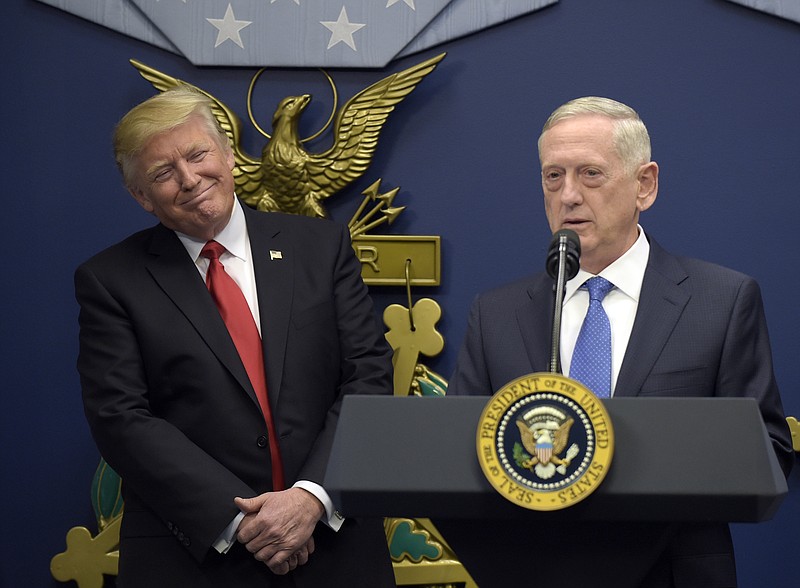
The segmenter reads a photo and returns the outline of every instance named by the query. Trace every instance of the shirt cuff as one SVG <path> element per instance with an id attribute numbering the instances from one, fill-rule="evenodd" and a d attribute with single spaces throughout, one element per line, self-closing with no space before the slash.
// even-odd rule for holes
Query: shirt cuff
<path id="1" fill-rule="evenodd" d="M 215 550 L 221 554 L 227 554 L 231 548 L 235 541 L 234 537 L 240 523 L 246 514 L 240 512 L 220 535 L 212 545 Z"/>
<path id="2" fill-rule="evenodd" d="M 335 531 L 339 531 L 344 521 L 344 517 L 335 509 L 332 501 L 326 491 L 318 484 L 305 480 L 299 480 L 292 486 L 295 488 L 300 488 L 314 495 L 324 506 L 325 512 L 319 519 Z"/>

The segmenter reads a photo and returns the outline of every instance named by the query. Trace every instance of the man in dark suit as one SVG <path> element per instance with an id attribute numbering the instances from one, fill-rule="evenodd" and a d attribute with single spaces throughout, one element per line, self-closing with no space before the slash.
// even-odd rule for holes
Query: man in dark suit
<path id="1" fill-rule="evenodd" d="M 611 329 L 610 395 L 616 396 L 662 396 L 753 397 L 758 403 L 781 466 L 787 475 L 793 463 L 790 438 L 773 372 L 771 352 L 759 286 L 752 278 L 716 265 L 670 255 L 639 227 L 639 215 L 654 203 L 658 190 L 658 165 L 650 159 L 650 139 L 635 110 L 610 99 L 588 97 L 569 102 L 552 113 L 538 139 L 545 209 L 551 230 L 572 229 L 579 235 L 582 250 L 580 272 L 567 284 L 563 312 L 560 355 L 564 374 L 568 373 L 590 296 L 582 286 L 591 277 L 602 276 L 614 286 L 602 301 Z M 466 337 L 447 394 L 492 394 L 511 380 L 528 373 L 549 371 L 554 282 L 544 272 L 478 296 L 472 306 Z M 737 585 L 730 533 L 726 525 L 700 525 L 633 527 L 616 526 L 616 537 L 638 553 L 627 558 L 624 569 L 597 568 L 601 578 L 606 572 L 614 586 L 728 587 Z M 611 534 L 603 542 L 615 550 Z"/>
<path id="2" fill-rule="evenodd" d="M 330 221 L 248 210 L 234 197 L 233 156 L 228 137 L 218 126 L 207 98 L 193 90 L 165 91 L 134 108 L 122 119 L 115 133 L 115 154 L 129 192 L 161 222 L 104 251 L 77 268 L 75 281 L 80 310 L 80 353 L 78 363 L 87 418 L 102 455 L 122 477 L 125 509 L 121 531 L 119 587 L 394 586 L 394 579 L 381 520 L 351 520 L 340 515 L 322 485 L 343 396 L 347 394 L 391 394 L 391 356 L 352 251 L 348 231 Z M 244 297 L 244 315 L 261 335 L 268 401 L 261 410 L 253 374 L 246 369 L 205 281 L 211 272 L 205 244 L 213 240 L 225 248 L 219 260 Z"/>

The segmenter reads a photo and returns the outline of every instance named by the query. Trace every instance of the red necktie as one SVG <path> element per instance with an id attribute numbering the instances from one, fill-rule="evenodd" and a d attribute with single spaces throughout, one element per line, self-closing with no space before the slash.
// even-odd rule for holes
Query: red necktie
<path id="1" fill-rule="evenodd" d="M 267 427 L 272 466 L 273 490 L 278 491 L 285 488 L 282 462 L 279 445 L 268 400 L 261 339 L 252 314 L 243 293 L 235 282 L 225 271 L 224 267 L 219 260 L 220 255 L 227 250 L 216 241 L 210 241 L 202 248 L 201 255 L 209 259 L 209 265 L 206 278 L 206 284 L 217 306 L 240 356 L 257 396 Z"/>

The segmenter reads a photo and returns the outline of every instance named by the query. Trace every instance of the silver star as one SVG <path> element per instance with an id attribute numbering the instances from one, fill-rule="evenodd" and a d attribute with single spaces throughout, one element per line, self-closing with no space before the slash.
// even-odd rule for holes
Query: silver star
<path id="1" fill-rule="evenodd" d="M 218 29 L 218 33 L 215 45 L 215 48 L 227 40 L 231 40 L 241 48 L 244 49 L 240 34 L 242 29 L 252 24 L 252 21 L 240 21 L 236 20 L 230 3 L 229 2 L 225 15 L 223 19 L 217 19 L 207 18 L 206 20 Z"/>
<path id="2" fill-rule="evenodd" d="M 353 33 L 367 25 L 363 24 L 349 22 L 345 7 L 343 5 L 337 21 L 320 21 L 321 24 L 330 30 L 332 34 L 327 47 L 329 49 L 341 42 L 346 43 L 352 50 L 357 51 L 353 37 Z"/>

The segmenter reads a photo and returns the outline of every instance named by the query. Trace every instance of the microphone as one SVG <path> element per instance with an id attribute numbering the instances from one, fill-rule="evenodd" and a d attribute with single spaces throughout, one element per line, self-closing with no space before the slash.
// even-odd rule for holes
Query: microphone
<path id="1" fill-rule="evenodd" d="M 560 336 L 562 309 L 566 282 L 577 275 L 580 265 L 580 259 L 581 249 L 579 237 L 574 231 L 567 229 L 561 229 L 554 234 L 549 247 L 546 262 L 546 269 L 549 276 L 554 279 L 554 301 L 552 322 L 550 368 L 550 373 L 561 373 L 560 362 Z"/>
<path id="2" fill-rule="evenodd" d="M 563 265 L 565 270 L 565 282 L 573 278 L 577 273 L 579 269 L 579 261 L 581 253 L 580 241 L 578 235 L 573 231 L 569 229 L 563 229 L 558 231 L 554 234 L 548 249 L 546 265 L 547 272 L 551 278 L 557 279 L 560 267 Z"/>

